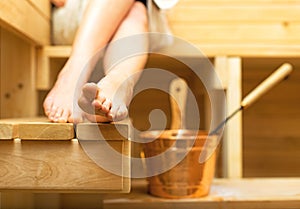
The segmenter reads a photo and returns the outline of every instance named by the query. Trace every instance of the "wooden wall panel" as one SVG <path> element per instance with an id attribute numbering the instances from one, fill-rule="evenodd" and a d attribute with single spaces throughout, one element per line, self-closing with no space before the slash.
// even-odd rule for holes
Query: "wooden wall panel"
<path id="1" fill-rule="evenodd" d="M 300 1 L 281 1 L 259 0 L 252 1 L 250 0 L 243 1 L 233 0 L 216 0 L 212 1 L 204 0 L 181 0 L 174 8 L 167 12 L 169 23 L 174 34 L 201 47 L 201 44 L 276 44 L 274 45 L 284 44 L 291 45 L 296 44 L 300 44 L 300 39 L 299 35 L 300 29 L 300 16 L 298 15 L 300 8 Z"/>
<path id="2" fill-rule="evenodd" d="M 294 70 L 289 79 L 278 85 L 250 107 L 244 111 L 243 130 L 244 135 L 243 139 L 244 155 L 244 177 L 296 177 L 300 176 L 300 156 L 299 152 L 300 142 L 300 132 L 299 128 L 300 120 L 300 112 L 299 108 L 300 104 L 299 86 L 300 74 L 300 59 L 269 59 L 257 58 L 255 59 L 244 59 L 243 72 L 243 94 L 245 95 L 261 81 L 266 77 L 282 63 L 288 61 L 294 65 Z"/>
<path id="3" fill-rule="evenodd" d="M 1 118 L 20 117 L 32 117 L 36 115 L 37 111 L 37 95 L 35 87 L 35 64 L 34 59 L 35 55 L 35 51 L 33 46 L 12 33 L 0 28 L 1 32 L 1 49 L 0 47 L 1 55 L 0 67 L 1 71 L 1 80 L 0 84 L 1 88 L 1 95 L 0 106 Z"/>

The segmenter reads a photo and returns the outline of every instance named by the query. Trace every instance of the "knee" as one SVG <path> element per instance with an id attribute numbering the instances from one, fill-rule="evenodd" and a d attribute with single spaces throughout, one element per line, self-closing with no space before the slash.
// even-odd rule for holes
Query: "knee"
<path id="1" fill-rule="evenodd" d="M 145 30 L 149 29 L 148 28 L 148 21 L 147 10 L 145 6 L 145 5 L 138 1 L 134 3 L 123 23 L 128 26 L 141 27 Z"/>

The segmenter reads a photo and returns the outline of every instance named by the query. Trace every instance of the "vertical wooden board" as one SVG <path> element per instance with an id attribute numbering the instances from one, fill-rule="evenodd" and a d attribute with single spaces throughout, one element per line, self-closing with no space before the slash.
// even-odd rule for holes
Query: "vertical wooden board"
<path id="1" fill-rule="evenodd" d="M 33 46 L 21 39 L 15 35 L 3 29 L 1 31 L 1 78 L 1 102 L 0 106 L 1 118 L 24 117 L 32 117 L 36 115 L 37 109 L 37 93 L 35 87 L 35 64 L 34 60 L 35 54 Z"/>
<path id="2" fill-rule="evenodd" d="M 44 50 L 42 48 L 38 48 L 40 49 L 37 49 L 37 63 L 36 82 L 36 88 L 39 90 L 46 90 L 50 89 L 50 67 L 49 60 L 50 58 L 45 56 Z"/>
<path id="3" fill-rule="evenodd" d="M 237 113 L 226 125 L 225 136 L 223 145 L 224 153 L 223 160 L 224 164 L 223 168 L 225 176 L 231 178 L 238 178 L 242 177 L 242 113 Z M 241 58 L 237 57 L 232 57 L 228 59 L 228 70 L 229 74 L 228 76 L 227 99 L 227 114 L 229 115 L 239 108 L 240 106 L 242 92 L 241 83 Z"/>

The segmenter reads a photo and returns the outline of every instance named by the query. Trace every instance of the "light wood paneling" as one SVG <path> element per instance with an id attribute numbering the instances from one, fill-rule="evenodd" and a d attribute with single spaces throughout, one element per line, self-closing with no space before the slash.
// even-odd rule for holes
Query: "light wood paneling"
<path id="1" fill-rule="evenodd" d="M 300 117 L 300 113 L 299 109 L 300 103 L 299 89 L 300 71 L 300 62 L 298 58 L 280 59 L 249 58 L 244 60 L 243 65 L 243 94 L 246 94 L 275 69 L 284 62 L 289 62 L 294 66 L 294 70 L 288 79 L 270 91 L 243 113 L 244 117 L 243 123 L 244 137 L 243 149 L 244 151 L 244 176 L 249 177 L 298 177 L 300 174 L 300 156 L 299 152 L 300 142 L 300 133 L 299 129 Z"/>
<path id="2" fill-rule="evenodd" d="M 0 86 L 1 84 L 1 95 L 0 106 L 1 118 L 24 117 L 31 117 L 36 116 L 37 112 L 37 92 L 35 88 L 35 68 L 36 68 L 34 59 L 35 57 L 35 52 L 34 47 L 30 44 L 21 39 L 17 36 L 11 33 L 6 30 L 0 28 L 1 34 L 1 59 L 0 63 L 1 79 Z"/>
<path id="3" fill-rule="evenodd" d="M 203 0 L 198 1 L 192 0 L 179 1 L 176 6 L 169 11 L 167 11 L 169 23 L 172 31 L 175 35 L 180 37 L 196 45 L 201 49 L 206 44 L 217 44 L 221 50 L 224 44 L 229 44 L 233 45 L 232 47 L 248 44 L 275 45 L 300 45 L 300 40 L 299 36 L 300 28 L 300 17 L 298 14 L 300 7 L 300 1 L 269 1 L 259 0 L 255 1 L 247 0 L 243 1 L 229 0 L 217 0 L 213 1 Z M 217 54 L 220 55 L 235 55 L 233 54 Z"/>

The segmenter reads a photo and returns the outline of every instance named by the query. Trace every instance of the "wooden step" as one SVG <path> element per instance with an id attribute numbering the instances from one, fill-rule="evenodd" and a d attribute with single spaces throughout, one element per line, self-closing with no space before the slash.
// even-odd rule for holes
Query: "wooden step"
<path id="1" fill-rule="evenodd" d="M 8 119 L 0 121 L 1 138 L 12 139 L 15 140 L 0 140 L 0 174 L 0 192 L 13 190 L 39 192 L 64 192 L 110 193 L 120 193 L 129 192 L 130 188 L 130 154 L 129 127 L 126 122 L 103 124 L 90 123 L 77 125 L 79 140 L 75 139 L 73 124 L 69 123 L 53 123 L 49 122 L 44 118 L 33 118 L 31 119 Z M 109 158 L 108 148 L 119 153 L 118 158 Z M 101 131 L 103 138 L 96 135 L 97 131 Z M 107 166 L 102 166 L 102 161 Z M 118 173 L 114 172 L 117 169 Z"/>

